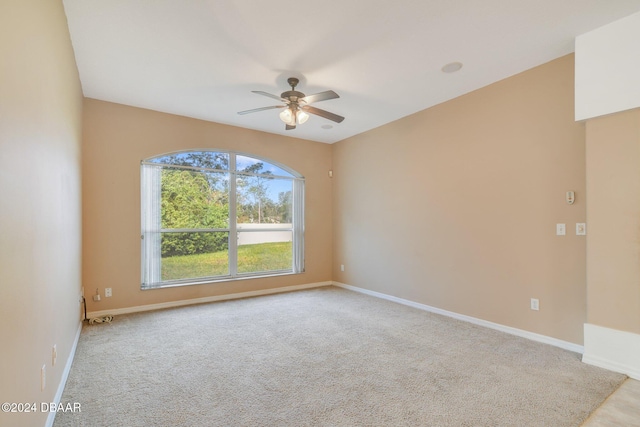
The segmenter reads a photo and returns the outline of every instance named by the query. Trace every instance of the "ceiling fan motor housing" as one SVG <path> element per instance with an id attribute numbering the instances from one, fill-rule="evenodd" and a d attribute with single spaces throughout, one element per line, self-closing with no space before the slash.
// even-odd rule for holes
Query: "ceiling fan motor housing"
<path id="1" fill-rule="evenodd" d="M 281 98 L 287 99 L 294 102 L 300 99 L 305 97 L 305 94 L 301 92 L 293 90 L 289 91 L 286 91 L 281 94 Z"/>
<path id="2" fill-rule="evenodd" d="M 290 77 L 287 81 L 289 85 L 293 88 L 289 91 L 286 91 L 281 94 L 281 97 L 290 101 L 291 102 L 296 102 L 297 100 L 305 97 L 305 94 L 301 92 L 295 90 L 295 87 L 299 84 L 299 79 L 294 77 Z"/>

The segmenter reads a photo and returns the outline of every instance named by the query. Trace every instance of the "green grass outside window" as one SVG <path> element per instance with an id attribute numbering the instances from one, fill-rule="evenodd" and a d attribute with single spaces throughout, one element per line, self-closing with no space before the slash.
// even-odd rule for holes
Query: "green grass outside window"
<path id="1" fill-rule="evenodd" d="M 228 259 L 228 250 L 210 253 L 166 257 L 162 258 L 162 281 L 216 276 L 221 276 L 229 274 Z M 292 269 L 292 242 L 275 242 L 249 245 L 242 245 L 238 247 L 238 273 L 249 273 L 267 271 L 288 270 Z"/>

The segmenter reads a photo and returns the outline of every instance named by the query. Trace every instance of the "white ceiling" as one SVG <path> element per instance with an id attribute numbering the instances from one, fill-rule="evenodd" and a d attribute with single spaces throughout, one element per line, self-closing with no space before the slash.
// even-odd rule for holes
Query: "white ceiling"
<path id="1" fill-rule="evenodd" d="M 85 97 L 93 98 L 309 140 L 332 143 L 382 125 L 572 52 L 576 36 L 640 10 L 640 0 L 324 0 L 316 2 L 271 0 L 63 0 Z M 238 116 L 237 111 L 279 104 L 274 100 L 250 92 L 257 89 L 278 95 L 289 88 L 285 80 L 292 75 L 302 80 L 297 89 L 307 95 L 331 89 L 341 97 L 313 105 L 346 117 L 340 125 L 315 115 L 292 131 L 285 131 L 276 109 Z M 465 65 L 458 73 L 442 74 L 442 65 L 458 60 Z M 321 128 L 332 123 L 333 129 Z"/>

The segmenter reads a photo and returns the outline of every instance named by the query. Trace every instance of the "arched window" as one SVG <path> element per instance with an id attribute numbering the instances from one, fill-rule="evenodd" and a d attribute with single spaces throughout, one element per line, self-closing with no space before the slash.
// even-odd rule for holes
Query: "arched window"
<path id="1" fill-rule="evenodd" d="M 304 272 L 304 177 L 284 165 L 239 153 L 224 151 L 183 151 L 146 159 L 141 162 L 142 260 L 142 289 L 191 284 L 258 276 L 299 273 Z"/>

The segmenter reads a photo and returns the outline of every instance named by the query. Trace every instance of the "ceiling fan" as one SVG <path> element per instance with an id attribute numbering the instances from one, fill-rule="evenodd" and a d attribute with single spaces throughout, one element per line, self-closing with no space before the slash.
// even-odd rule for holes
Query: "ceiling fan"
<path id="1" fill-rule="evenodd" d="M 340 123 L 344 120 L 344 117 L 335 114 L 309 105 L 309 104 L 332 99 L 339 98 L 338 94 L 331 90 L 307 96 L 303 93 L 295 90 L 299 82 L 299 78 L 291 77 L 287 80 L 292 89 L 284 92 L 279 96 L 261 91 L 251 91 L 254 93 L 278 100 L 286 104 L 265 107 L 237 112 L 241 115 L 272 109 L 286 108 L 280 114 L 280 119 L 286 124 L 285 129 L 290 130 L 295 129 L 297 124 L 303 124 L 309 119 L 309 113 Z"/>

